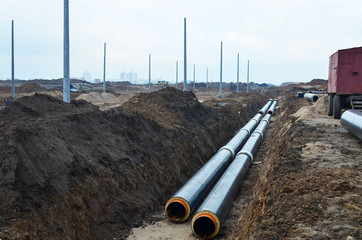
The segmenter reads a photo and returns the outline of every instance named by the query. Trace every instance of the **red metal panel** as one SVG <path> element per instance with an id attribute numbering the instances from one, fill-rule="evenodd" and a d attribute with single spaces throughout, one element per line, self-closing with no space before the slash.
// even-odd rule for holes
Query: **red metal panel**
<path id="1" fill-rule="evenodd" d="M 329 76 L 328 88 L 328 92 L 332 93 L 341 94 L 362 94 L 362 47 L 358 47 L 360 48 L 355 48 L 340 50 L 334 54 L 330 57 Z"/>
<path id="2" fill-rule="evenodd" d="M 338 68 L 337 70 L 338 62 L 338 52 L 337 52 L 330 57 L 329 67 L 328 92 L 330 93 L 334 93 L 336 92 L 337 78 Z"/>

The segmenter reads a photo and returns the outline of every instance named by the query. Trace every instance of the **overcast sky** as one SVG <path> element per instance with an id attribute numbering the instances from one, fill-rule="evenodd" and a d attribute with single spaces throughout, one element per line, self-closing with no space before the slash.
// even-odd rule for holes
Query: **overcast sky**
<path id="1" fill-rule="evenodd" d="M 338 50 L 362 45 L 362 1 L 357 0 L 193 0 L 70 0 L 70 71 L 72 77 L 82 77 L 84 71 L 89 71 L 93 78 L 102 78 L 103 64 L 103 43 L 107 42 L 107 79 L 119 79 L 120 72 L 133 70 L 138 73 L 138 78 L 148 78 L 148 53 L 152 54 L 152 78 L 159 78 L 174 82 L 176 60 L 179 60 L 179 80 L 183 80 L 183 20 L 187 17 L 188 79 L 192 79 L 192 66 L 196 63 L 196 81 L 205 81 L 207 66 L 209 70 L 209 81 L 219 81 L 220 49 L 220 41 L 223 41 L 224 48 L 223 65 L 223 80 L 227 82 L 236 81 L 236 67 L 237 53 L 240 53 L 240 81 L 246 81 L 247 60 L 250 59 L 250 80 L 259 83 L 267 82 L 277 84 L 288 81 L 308 81 L 314 78 L 327 78 L 329 56 Z M 0 0 L 0 79 L 8 79 L 11 75 L 11 20 L 15 20 L 15 77 L 19 79 L 50 78 L 63 78 L 63 0 Z"/>

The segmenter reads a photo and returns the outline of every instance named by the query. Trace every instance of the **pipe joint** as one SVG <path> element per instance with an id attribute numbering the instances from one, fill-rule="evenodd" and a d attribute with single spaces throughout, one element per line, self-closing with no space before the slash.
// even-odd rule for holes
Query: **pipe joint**
<path id="1" fill-rule="evenodd" d="M 257 130 L 254 131 L 253 134 L 256 133 L 261 134 L 259 135 L 263 138 L 261 139 L 264 139 L 264 135 L 263 132 L 257 129 Z"/>
<path id="2" fill-rule="evenodd" d="M 253 159 L 254 159 L 253 155 L 250 151 L 246 150 L 242 150 L 236 155 L 240 155 L 243 154 L 249 157 L 252 163 L 254 162 Z"/>
<path id="3" fill-rule="evenodd" d="M 230 147 L 226 145 L 227 146 L 223 146 L 222 149 L 221 147 L 219 151 L 224 150 L 228 150 L 231 154 L 233 159 L 235 156 L 235 151 Z"/>
<path id="4" fill-rule="evenodd" d="M 268 124 L 270 123 L 270 121 L 266 119 L 261 120 L 264 121 Z"/>
<path id="5" fill-rule="evenodd" d="M 240 131 L 242 130 L 247 131 L 248 135 L 249 137 L 251 133 L 250 130 L 246 129 L 247 128 L 242 128 Z"/>

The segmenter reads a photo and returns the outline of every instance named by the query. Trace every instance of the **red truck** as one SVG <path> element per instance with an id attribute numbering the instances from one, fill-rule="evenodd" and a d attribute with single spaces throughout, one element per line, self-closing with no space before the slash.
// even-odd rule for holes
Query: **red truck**
<path id="1" fill-rule="evenodd" d="M 337 52 L 330 56 L 329 67 L 328 92 L 329 96 L 328 115 L 331 116 L 338 120 L 341 116 L 342 109 L 362 109 L 362 47 L 361 47 L 339 50 Z"/>

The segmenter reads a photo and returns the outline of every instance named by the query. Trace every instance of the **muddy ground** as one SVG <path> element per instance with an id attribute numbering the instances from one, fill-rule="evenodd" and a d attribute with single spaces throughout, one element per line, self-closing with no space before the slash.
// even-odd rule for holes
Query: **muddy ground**
<path id="1" fill-rule="evenodd" d="M 69 104 L 61 102 L 61 93 L 45 91 L 33 85 L 40 94 L 27 90 L 32 86 L 25 86 L 23 95 L 0 111 L 0 239 L 197 239 L 192 233 L 189 223 L 175 224 L 168 221 L 163 212 L 164 203 L 179 188 L 264 105 L 268 98 L 280 97 L 279 111 L 273 117 L 264 141 L 261 145 L 255 160 L 263 163 L 251 167 L 228 214 L 216 239 L 362 239 L 361 167 L 362 159 L 362 143 L 342 128 L 338 120 L 325 116 L 326 100 L 322 98 L 315 104 L 295 97 L 297 91 L 320 88 L 326 81 L 317 81 L 304 84 L 292 85 L 286 88 L 275 88 L 265 93 L 254 92 L 250 94 L 226 92 L 223 99 L 218 99 L 218 89 L 184 92 L 170 88 L 148 94 L 130 91 L 118 92 L 116 88 L 106 94 L 96 93 L 71 94 L 73 101 Z"/>

